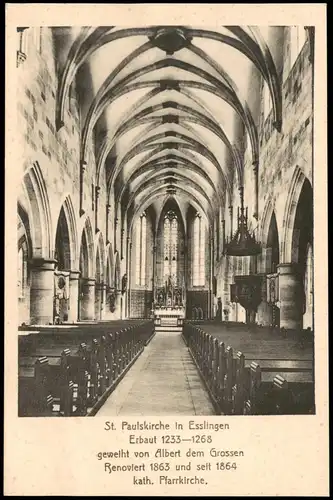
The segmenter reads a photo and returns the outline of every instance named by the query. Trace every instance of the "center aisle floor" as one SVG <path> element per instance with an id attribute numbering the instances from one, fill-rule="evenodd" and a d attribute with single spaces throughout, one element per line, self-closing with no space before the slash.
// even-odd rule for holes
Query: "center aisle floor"
<path id="1" fill-rule="evenodd" d="M 180 333 L 166 333 L 158 332 L 126 375 L 98 412 L 96 416 L 135 416 L 202 415 L 215 415 L 215 412 L 200 376 Z"/>

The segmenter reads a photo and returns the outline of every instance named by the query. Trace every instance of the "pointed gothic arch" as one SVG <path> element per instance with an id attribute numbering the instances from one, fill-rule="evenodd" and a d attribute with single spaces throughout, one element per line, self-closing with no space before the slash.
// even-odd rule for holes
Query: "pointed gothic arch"
<path id="1" fill-rule="evenodd" d="M 70 195 L 66 195 L 59 212 L 57 223 L 55 241 L 56 243 L 55 248 L 56 252 L 59 251 L 59 247 L 65 247 L 66 260 L 65 265 L 63 268 L 67 270 L 78 268 L 79 255 L 78 248 L 78 233 L 75 212 L 71 196 Z"/>
<path id="2" fill-rule="evenodd" d="M 97 275 L 99 279 L 99 282 L 104 282 L 106 275 L 105 276 L 106 268 L 106 254 L 104 240 L 103 235 L 101 231 L 99 231 L 95 237 L 95 246 L 94 244 L 95 252 L 94 259 L 96 263 L 95 268 L 95 273 L 96 279 L 97 281 Z M 99 260 L 99 264 L 97 266 L 97 260 Z"/>
<path id="3" fill-rule="evenodd" d="M 295 222 L 297 226 L 297 209 L 299 206 L 299 202 L 304 186 L 306 190 L 306 196 L 308 200 L 308 204 L 303 205 L 305 209 L 310 209 L 310 220 L 307 221 L 313 226 L 313 195 L 312 186 L 308 178 L 304 174 L 299 166 L 296 166 L 292 179 L 290 188 L 286 204 L 284 218 L 284 230 L 283 239 L 281 247 L 281 262 L 298 262 L 297 238 L 297 229 L 295 226 Z"/>
<path id="4" fill-rule="evenodd" d="M 85 221 L 83 229 L 81 234 L 80 255 L 80 267 L 81 277 L 88 278 L 93 277 L 95 273 L 94 252 L 94 244 L 93 233 L 91 223 L 88 216 Z"/>
<path id="5" fill-rule="evenodd" d="M 263 273 L 273 273 L 277 271 L 277 266 L 280 261 L 280 251 L 281 247 L 276 215 L 276 209 L 274 199 L 273 201 L 269 200 L 266 205 L 262 218 L 261 231 L 262 260 Z"/>
<path id="6" fill-rule="evenodd" d="M 106 283 L 109 288 L 113 288 L 114 286 L 115 270 L 115 262 L 114 255 L 111 242 L 107 245 L 106 252 L 107 257 L 106 260 Z"/>
<path id="7" fill-rule="evenodd" d="M 41 169 L 38 163 L 36 162 L 25 171 L 22 188 L 28 203 L 28 214 L 30 231 L 32 248 L 32 256 L 39 258 L 52 258 L 54 246 L 52 235 L 52 220 L 47 190 Z"/>

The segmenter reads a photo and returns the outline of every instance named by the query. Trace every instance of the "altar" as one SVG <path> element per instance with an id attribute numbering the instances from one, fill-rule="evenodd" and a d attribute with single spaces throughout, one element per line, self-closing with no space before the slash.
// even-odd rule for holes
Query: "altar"
<path id="1" fill-rule="evenodd" d="M 154 301 L 152 311 L 152 315 L 154 319 L 155 331 L 164 331 L 166 330 L 172 332 L 178 331 L 178 332 L 182 331 L 183 322 L 185 317 L 186 304 L 185 301 L 185 286 L 179 287 L 175 286 L 170 277 L 169 280 L 165 282 L 165 286 L 157 288 L 154 297 Z"/>

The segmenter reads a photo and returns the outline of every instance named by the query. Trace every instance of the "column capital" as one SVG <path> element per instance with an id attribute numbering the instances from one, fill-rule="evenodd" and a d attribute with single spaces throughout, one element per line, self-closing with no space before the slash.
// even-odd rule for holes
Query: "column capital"
<path id="1" fill-rule="evenodd" d="M 278 274 L 281 275 L 295 275 L 299 274 L 300 270 L 299 265 L 296 263 L 282 263 L 277 265 Z"/>
<path id="2" fill-rule="evenodd" d="M 105 283 L 96 283 L 96 289 L 99 290 L 106 290 L 107 286 L 107 284 Z"/>
<path id="3" fill-rule="evenodd" d="M 96 282 L 96 279 L 94 278 L 81 277 L 81 281 L 84 286 L 95 286 Z"/>
<path id="4" fill-rule="evenodd" d="M 79 270 L 69 270 L 70 274 L 69 279 L 72 280 L 79 280 L 81 273 Z"/>
<path id="5" fill-rule="evenodd" d="M 30 264 L 33 269 L 38 269 L 48 271 L 54 271 L 57 260 L 55 259 L 34 258 L 33 258 L 30 260 Z"/>

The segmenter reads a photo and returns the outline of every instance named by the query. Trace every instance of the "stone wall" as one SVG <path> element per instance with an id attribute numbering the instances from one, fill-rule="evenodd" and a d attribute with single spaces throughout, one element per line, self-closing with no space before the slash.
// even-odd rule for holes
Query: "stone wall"
<path id="1" fill-rule="evenodd" d="M 141 290 L 132 289 L 130 293 L 130 318 L 149 318 L 152 305 L 152 291 L 148 290 L 144 290 L 140 289 Z"/>

